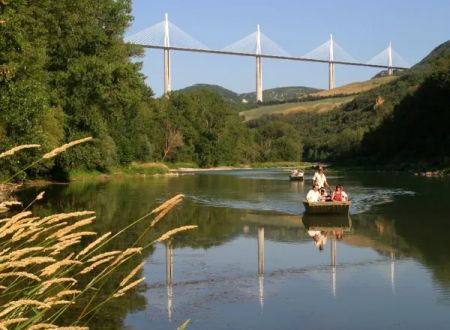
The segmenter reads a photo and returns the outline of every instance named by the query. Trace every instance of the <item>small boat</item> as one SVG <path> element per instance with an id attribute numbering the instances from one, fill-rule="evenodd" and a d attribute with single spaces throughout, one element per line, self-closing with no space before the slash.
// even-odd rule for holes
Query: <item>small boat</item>
<path id="1" fill-rule="evenodd" d="M 300 171 L 293 171 L 295 172 L 291 172 L 289 176 L 290 181 L 303 181 L 304 179 L 304 172 Z"/>
<path id="2" fill-rule="evenodd" d="M 340 202 L 336 201 L 314 202 L 303 201 L 305 209 L 305 213 L 308 214 L 348 214 L 350 205 L 351 205 L 351 201 L 346 201 Z"/>

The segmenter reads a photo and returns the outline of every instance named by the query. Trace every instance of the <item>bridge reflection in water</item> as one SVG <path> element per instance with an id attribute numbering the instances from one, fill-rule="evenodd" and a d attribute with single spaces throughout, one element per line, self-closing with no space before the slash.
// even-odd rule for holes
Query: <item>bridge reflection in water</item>
<path id="1" fill-rule="evenodd" d="M 332 295 L 336 298 L 337 292 L 337 271 L 338 267 L 337 248 L 337 242 L 343 240 L 344 236 L 353 231 L 352 226 L 352 219 L 348 216 L 342 216 L 304 215 L 300 220 L 300 225 L 303 225 L 304 229 L 312 239 L 314 244 L 319 247 L 318 252 L 324 250 L 320 243 L 326 245 L 326 241 L 330 241 L 330 267 Z M 259 225 L 256 227 L 257 249 L 256 247 L 257 260 L 258 290 L 257 294 L 261 310 L 263 310 L 264 304 L 264 286 L 265 264 L 265 226 Z M 173 253 L 174 249 L 172 240 L 168 240 L 165 244 L 165 250 L 167 301 L 167 317 L 170 323 L 172 321 L 173 307 L 173 280 Z M 393 249 L 389 252 L 390 278 L 391 293 L 395 294 L 395 267 L 396 255 Z M 314 236 L 317 232 L 325 238 L 318 244 Z M 245 234 L 250 234 L 247 224 L 244 229 Z"/>

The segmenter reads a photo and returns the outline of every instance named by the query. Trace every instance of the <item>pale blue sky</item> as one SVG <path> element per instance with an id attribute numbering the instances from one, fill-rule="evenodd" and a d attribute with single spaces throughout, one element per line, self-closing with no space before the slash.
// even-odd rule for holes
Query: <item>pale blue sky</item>
<path id="1" fill-rule="evenodd" d="M 359 61 L 365 62 L 387 47 L 390 40 L 394 48 L 409 64 L 415 64 L 439 44 L 450 39 L 450 0 L 322 0 L 318 1 L 270 0 L 133 0 L 133 15 L 135 19 L 126 35 L 130 35 L 162 21 L 167 11 L 171 22 L 212 49 L 220 49 L 255 31 L 257 23 L 261 25 L 262 32 L 291 54 L 301 56 L 325 42 L 331 32 L 339 44 Z M 176 90 L 197 83 L 207 83 L 220 85 L 240 93 L 255 90 L 255 62 L 254 58 L 179 52 L 172 52 L 172 88 Z M 263 63 L 263 89 L 284 86 L 302 85 L 326 89 L 328 81 L 328 67 L 323 64 L 273 60 L 265 59 Z M 147 82 L 158 96 L 163 92 L 163 59 L 161 50 L 147 50 L 145 55 L 143 72 L 147 77 Z M 370 78 L 377 70 L 367 68 L 336 66 L 336 85 L 340 85 Z"/>

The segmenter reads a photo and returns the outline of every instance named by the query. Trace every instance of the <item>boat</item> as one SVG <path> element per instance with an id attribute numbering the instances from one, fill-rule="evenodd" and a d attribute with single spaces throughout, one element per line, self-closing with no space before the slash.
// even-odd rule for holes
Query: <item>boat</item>
<path id="1" fill-rule="evenodd" d="M 351 205 L 351 201 L 341 201 L 343 202 L 335 201 L 329 201 L 313 202 L 303 201 L 305 209 L 305 214 L 348 214 L 350 205 Z"/>
<path id="2" fill-rule="evenodd" d="M 294 171 L 290 173 L 289 177 L 290 181 L 303 181 L 304 179 L 304 172 L 302 171 Z"/>

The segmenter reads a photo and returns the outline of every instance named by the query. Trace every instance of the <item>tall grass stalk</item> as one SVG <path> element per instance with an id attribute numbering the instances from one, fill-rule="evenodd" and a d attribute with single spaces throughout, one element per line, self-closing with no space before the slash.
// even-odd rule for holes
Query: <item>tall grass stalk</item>
<path id="1" fill-rule="evenodd" d="M 185 226 L 172 229 L 147 244 L 139 243 L 145 238 L 155 236 L 153 227 L 167 215 L 170 210 L 182 201 L 184 195 L 177 195 L 115 233 L 100 234 L 84 228 L 95 220 L 94 212 L 84 211 L 54 214 L 43 218 L 34 215 L 28 209 L 35 203 L 45 197 L 42 191 L 28 206 L 19 211 L 6 213 L 10 207 L 18 204 L 3 203 L 0 209 L 0 329 L 45 329 L 58 328 L 62 317 L 69 312 L 74 313 L 72 307 L 84 296 L 90 294 L 88 301 L 68 329 L 88 329 L 85 324 L 91 318 L 108 302 L 131 292 L 145 280 L 141 275 L 143 263 L 126 270 L 126 275 L 112 292 L 103 292 L 104 285 L 112 275 L 134 258 L 157 242 L 167 239 L 180 232 L 196 228 L 196 226 Z M 147 219 L 151 220 L 143 232 L 130 247 L 121 250 L 107 251 L 108 246 L 122 235 Z M 40 161 L 52 158 L 73 146 L 91 140 L 87 138 L 68 143 L 44 155 L 41 159 L 26 167 L 23 171 Z M 1 154 L 5 157 L 26 149 L 18 147 Z M 99 292 L 107 296 L 99 303 L 95 301 Z"/>

